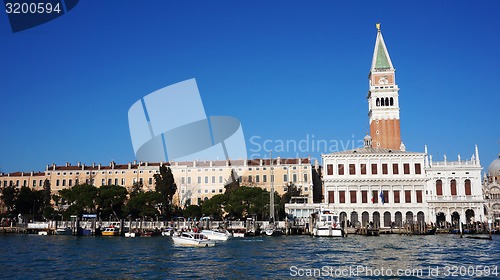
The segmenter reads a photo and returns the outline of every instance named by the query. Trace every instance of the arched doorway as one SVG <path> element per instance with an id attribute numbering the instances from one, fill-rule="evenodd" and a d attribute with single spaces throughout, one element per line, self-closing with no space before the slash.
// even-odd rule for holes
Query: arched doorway
<path id="1" fill-rule="evenodd" d="M 417 214 L 417 221 L 418 225 L 426 224 L 425 223 L 425 216 L 423 212 L 421 211 L 420 210 Z"/>
<path id="2" fill-rule="evenodd" d="M 402 213 L 398 211 L 398 212 L 395 213 L 395 222 L 397 227 L 401 227 L 402 225 Z"/>
<path id="3" fill-rule="evenodd" d="M 465 213 L 466 219 L 466 223 L 469 224 L 472 222 L 476 222 L 474 220 L 475 214 L 473 210 L 472 209 L 468 209 L 468 211 L 467 209 Z"/>
<path id="4" fill-rule="evenodd" d="M 345 212 L 341 212 L 339 216 L 339 220 L 342 222 L 347 220 L 347 213 Z"/>
<path id="5" fill-rule="evenodd" d="M 407 211 L 409 212 L 406 212 L 406 223 L 413 224 L 413 213 L 411 211 Z"/>
<path id="6" fill-rule="evenodd" d="M 380 226 L 380 213 L 376 211 L 376 212 L 373 213 L 373 217 L 372 222 L 373 220 L 373 225 L 377 228 L 381 227 Z"/>
<path id="7" fill-rule="evenodd" d="M 353 227 L 354 227 L 358 226 L 358 213 L 356 211 L 352 211 L 354 212 L 351 212 L 351 222 Z"/>
<path id="8" fill-rule="evenodd" d="M 446 217 L 444 213 L 442 212 L 440 212 L 436 214 L 436 221 L 437 227 L 444 228 L 446 227 Z"/>
<path id="9" fill-rule="evenodd" d="M 367 226 L 367 225 L 369 222 L 369 213 L 365 211 L 365 212 L 362 213 L 362 225 L 363 227 Z"/>
<path id="10" fill-rule="evenodd" d="M 458 227 L 460 220 L 460 214 L 456 211 L 452 213 L 452 223 L 453 227 L 459 228 Z"/>
<path id="11" fill-rule="evenodd" d="M 391 227 L 392 222 L 391 221 L 391 216 L 390 212 L 386 211 L 384 214 L 384 227 Z"/>

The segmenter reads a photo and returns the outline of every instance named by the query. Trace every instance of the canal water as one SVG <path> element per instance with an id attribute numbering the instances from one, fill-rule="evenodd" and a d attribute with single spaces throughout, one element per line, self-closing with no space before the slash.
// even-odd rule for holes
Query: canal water
<path id="1" fill-rule="evenodd" d="M 210 248 L 192 248 L 175 246 L 169 237 L 140 238 L 107 237 L 40 236 L 36 235 L 12 234 L 0 236 L 0 278 L 19 279 L 183 279 L 191 278 L 212 279 L 293 279 L 302 277 L 332 279 L 437 279 L 463 279 L 467 278 L 500 279 L 500 238 L 494 236 L 493 241 L 461 238 L 457 235 L 411 236 L 391 235 L 375 237 L 356 236 L 352 235 L 347 238 L 316 238 L 308 236 L 254 237 L 227 241 Z"/>

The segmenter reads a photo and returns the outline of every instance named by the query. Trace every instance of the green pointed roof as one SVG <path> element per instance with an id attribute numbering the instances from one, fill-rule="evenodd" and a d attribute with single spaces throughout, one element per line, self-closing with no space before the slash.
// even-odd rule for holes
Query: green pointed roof
<path id="1" fill-rule="evenodd" d="M 386 51 L 385 51 L 383 43 L 378 45 L 377 53 L 376 57 L 375 68 L 378 69 L 386 69 L 391 68 L 391 66 L 388 59 Z"/>
<path id="2" fill-rule="evenodd" d="M 373 56 L 372 65 L 372 70 L 383 70 L 394 69 L 389 55 L 381 32 L 379 28 L 377 35 L 377 37 Z"/>

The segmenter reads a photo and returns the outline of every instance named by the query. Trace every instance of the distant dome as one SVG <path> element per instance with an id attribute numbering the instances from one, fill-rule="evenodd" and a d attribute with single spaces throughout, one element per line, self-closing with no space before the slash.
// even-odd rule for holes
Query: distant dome
<path id="1" fill-rule="evenodd" d="M 500 176 L 500 155 L 499 153 L 499 157 L 496 159 L 489 165 L 488 172 L 490 176 Z"/>

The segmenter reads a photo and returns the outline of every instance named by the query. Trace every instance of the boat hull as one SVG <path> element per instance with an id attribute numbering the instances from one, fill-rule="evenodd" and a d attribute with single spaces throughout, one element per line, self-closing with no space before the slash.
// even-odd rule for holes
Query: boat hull
<path id="1" fill-rule="evenodd" d="M 182 237 L 172 236 L 172 240 L 174 241 L 174 244 L 182 246 L 204 247 L 210 247 L 215 246 L 215 241 L 213 240 L 195 240 L 183 238 Z"/>
<path id="2" fill-rule="evenodd" d="M 333 228 L 330 227 L 326 228 L 314 228 L 313 231 L 313 235 L 319 237 L 343 237 L 343 233 L 342 229 L 338 228 Z"/>

